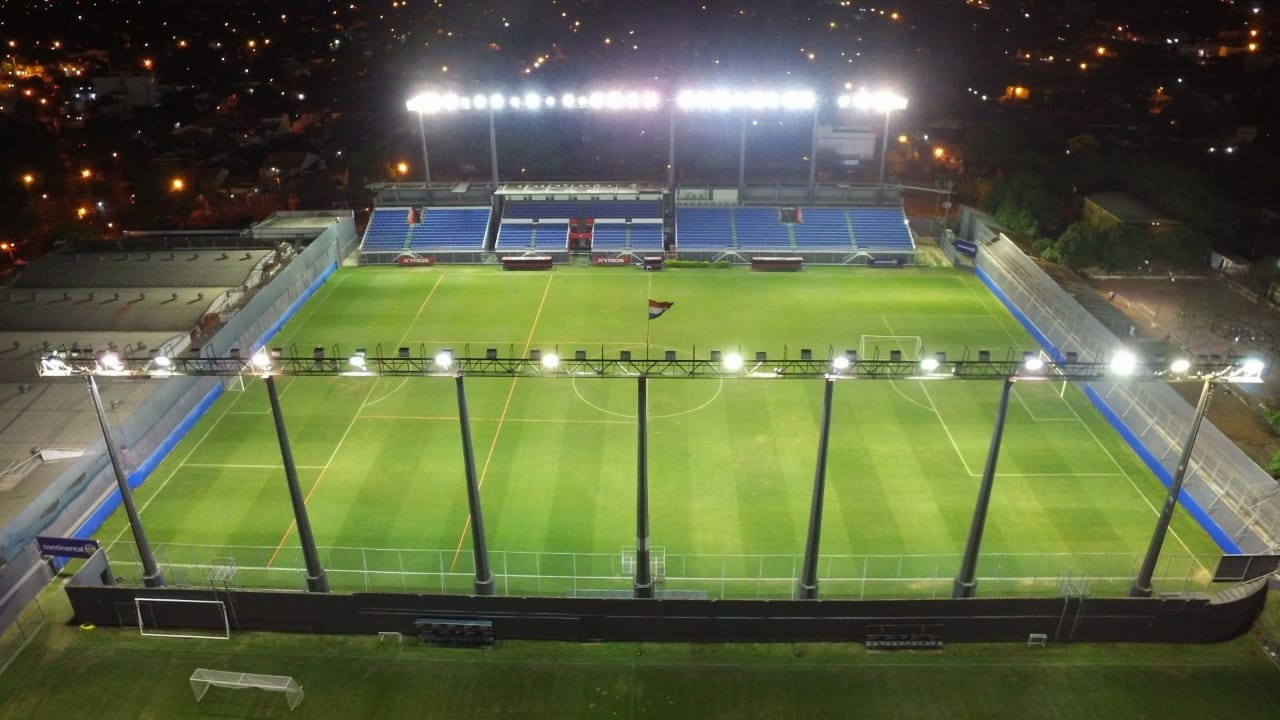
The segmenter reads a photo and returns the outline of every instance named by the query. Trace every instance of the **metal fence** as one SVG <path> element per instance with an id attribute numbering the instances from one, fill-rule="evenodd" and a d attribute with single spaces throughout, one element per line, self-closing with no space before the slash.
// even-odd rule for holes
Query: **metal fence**
<path id="1" fill-rule="evenodd" d="M 1218 429 L 1206 421 L 1199 433 L 1183 488 L 1244 553 L 1276 552 L 1280 547 L 1280 486 Z M 976 266 L 1050 343 L 1046 350 L 1060 358 L 1067 352 L 1076 352 L 1082 361 L 1105 361 L 1124 344 L 1055 282 L 1003 234 L 981 245 Z M 1166 384 L 1103 380 L 1084 384 L 1110 409 L 1168 474 L 1172 473 L 1194 413 L 1193 407 Z"/>
<path id="2" fill-rule="evenodd" d="M 1068 595 L 1123 596 L 1136 575 L 1142 559 L 1141 554 L 1108 553 L 988 553 L 979 562 L 978 592 L 981 597 L 1038 597 Z M 322 547 L 318 550 L 333 592 L 385 592 L 467 594 L 473 591 L 474 571 L 471 553 L 445 550 Z M 661 551 L 653 556 L 653 573 L 660 589 L 689 598 L 726 599 L 793 599 L 803 556 L 788 554 L 750 555 L 675 554 Z M 589 597 L 628 594 L 632 588 L 631 559 L 627 553 L 567 553 L 494 550 L 488 555 L 498 594 L 508 596 Z M 168 583 L 174 587 L 305 590 L 306 568 L 298 548 L 164 544 L 154 550 Z M 819 571 L 821 597 L 832 599 L 914 599 L 950 597 L 961 555 L 827 555 L 820 558 Z M 1167 551 L 1162 557 L 1153 583 L 1157 593 L 1204 592 L 1210 587 L 1210 571 L 1191 555 Z M 122 585 L 141 585 L 141 567 L 132 544 L 121 543 L 108 553 L 112 571 Z"/>

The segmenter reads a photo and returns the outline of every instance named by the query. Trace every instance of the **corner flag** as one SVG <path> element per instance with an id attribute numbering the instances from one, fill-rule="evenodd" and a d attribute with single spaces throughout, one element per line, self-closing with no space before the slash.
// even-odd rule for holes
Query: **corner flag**
<path id="1" fill-rule="evenodd" d="M 671 308 L 675 304 L 672 302 L 661 302 L 650 299 L 648 302 L 648 319 L 652 320 L 657 318 Z"/>

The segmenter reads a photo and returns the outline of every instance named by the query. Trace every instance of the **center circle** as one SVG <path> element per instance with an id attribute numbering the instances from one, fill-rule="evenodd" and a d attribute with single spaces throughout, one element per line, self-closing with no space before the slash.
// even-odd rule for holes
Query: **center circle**
<path id="1" fill-rule="evenodd" d="M 716 384 L 693 381 L 692 386 L 707 388 L 707 393 L 682 393 L 678 403 L 664 400 L 669 383 L 663 383 L 657 393 L 652 385 L 649 389 L 649 419 L 659 419 L 683 416 L 705 408 L 717 400 L 723 390 L 724 378 L 717 378 Z M 609 398 L 600 397 L 607 394 L 602 391 L 620 384 L 592 378 L 582 384 L 578 383 L 579 378 L 574 377 L 571 382 L 575 394 L 580 401 L 596 411 L 615 417 L 633 419 L 637 417 L 634 409 L 628 412 L 611 408 L 634 408 L 636 403 L 634 391 L 620 393 L 608 392 Z M 676 383 L 682 378 L 671 378 Z"/>

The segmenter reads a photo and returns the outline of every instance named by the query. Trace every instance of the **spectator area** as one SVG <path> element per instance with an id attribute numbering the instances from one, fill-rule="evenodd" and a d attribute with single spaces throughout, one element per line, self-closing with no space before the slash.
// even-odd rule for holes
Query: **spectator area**
<path id="1" fill-rule="evenodd" d="M 568 241 L 568 224 L 564 222 L 502 222 L 495 245 L 496 252 L 521 252 L 535 250 L 553 251 L 562 253 L 567 251 Z"/>
<path id="2" fill-rule="evenodd" d="M 614 200 L 608 201 L 512 201 L 507 203 L 504 210 L 504 219 L 586 219 L 615 218 L 619 219 L 638 218 L 662 218 L 661 202 L 654 200 Z"/>
<path id="3" fill-rule="evenodd" d="M 363 238 L 361 248 L 362 252 L 398 252 L 404 250 L 408 244 L 410 228 L 409 222 L 412 212 L 411 208 L 375 208 L 372 213 Z"/>
<path id="4" fill-rule="evenodd" d="M 597 222 L 594 227 L 592 238 L 592 252 L 663 252 L 663 224 L 659 222 L 637 222 L 631 223 Z"/>
<path id="5" fill-rule="evenodd" d="M 916 247 L 900 208 L 852 208 L 800 207 L 798 223 L 781 223 L 779 207 L 678 207 L 676 213 L 676 244 L 678 250 L 699 251 L 773 251 L 782 250 L 832 252 L 877 251 L 912 252 Z"/>
<path id="6" fill-rule="evenodd" d="M 483 251 L 491 213 L 489 207 L 430 207 L 422 210 L 420 223 L 408 225 L 408 249 L 412 251 Z"/>

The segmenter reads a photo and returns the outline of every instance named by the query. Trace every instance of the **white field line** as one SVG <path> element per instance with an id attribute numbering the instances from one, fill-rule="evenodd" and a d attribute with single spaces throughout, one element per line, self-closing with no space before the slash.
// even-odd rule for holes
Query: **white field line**
<path id="1" fill-rule="evenodd" d="M 1147 497 L 1141 490 L 1133 479 L 1091 428 L 1073 407 L 1068 403 L 1068 407 L 1077 419 L 1112 463 L 1124 476 L 1135 492 L 1158 518 L 1160 511 Z M 1193 553 L 1171 525 L 1168 531 L 1183 549 L 1203 571 L 1208 572 L 1207 568 L 1200 561 L 1199 557 Z"/>
<path id="2" fill-rule="evenodd" d="M 171 479 L 175 476 L 194 454 L 239 401 L 246 393 L 241 393 L 228 404 L 226 410 L 217 418 L 155 490 L 138 509 L 139 516 L 143 513 L 165 488 Z M 113 540 L 107 545 L 106 550 L 110 551 L 130 528 L 127 521 Z"/>
<path id="3" fill-rule="evenodd" d="M 491 460 L 495 451 L 519 377 L 513 379 L 499 419 L 477 483 L 477 488 L 482 487 L 487 475 Z M 522 358 L 527 355 L 540 320 L 554 275 L 549 275 L 547 282 L 521 355 Z M 455 566 L 470 525 L 471 516 L 468 512 L 454 555 L 450 570 Z"/>
<path id="4" fill-rule="evenodd" d="M 360 418 L 360 414 L 372 395 L 377 386 L 377 378 L 371 382 L 369 388 L 348 425 L 339 439 L 330 455 L 322 467 L 306 496 L 304 500 L 304 505 L 310 500 L 325 475 L 345 442 L 349 434 Z M 423 311 L 434 295 L 445 275 L 441 274 L 419 307 L 408 327 L 397 344 L 402 345 Z M 268 562 L 268 567 L 274 562 L 284 544 L 296 526 L 296 519 L 291 521 L 288 528 L 285 532 Z"/>
<path id="5" fill-rule="evenodd" d="M 634 423 L 622 420 L 598 419 L 573 419 L 553 418 L 549 419 L 527 418 L 508 418 L 504 422 L 519 423 L 567 424 L 613 424 L 634 425 Z M 412 416 L 390 415 L 375 415 L 365 414 L 360 418 L 367 420 L 418 421 L 443 421 L 458 422 L 458 416 Z M 500 422 L 502 418 L 479 418 L 471 417 L 470 422 Z"/>
<path id="6" fill-rule="evenodd" d="M 189 463 L 183 463 L 183 467 L 241 469 L 274 469 L 279 470 L 283 468 L 282 464 L 233 464 L 211 463 Z M 320 469 L 324 466 L 310 465 L 294 465 L 299 469 Z"/>

